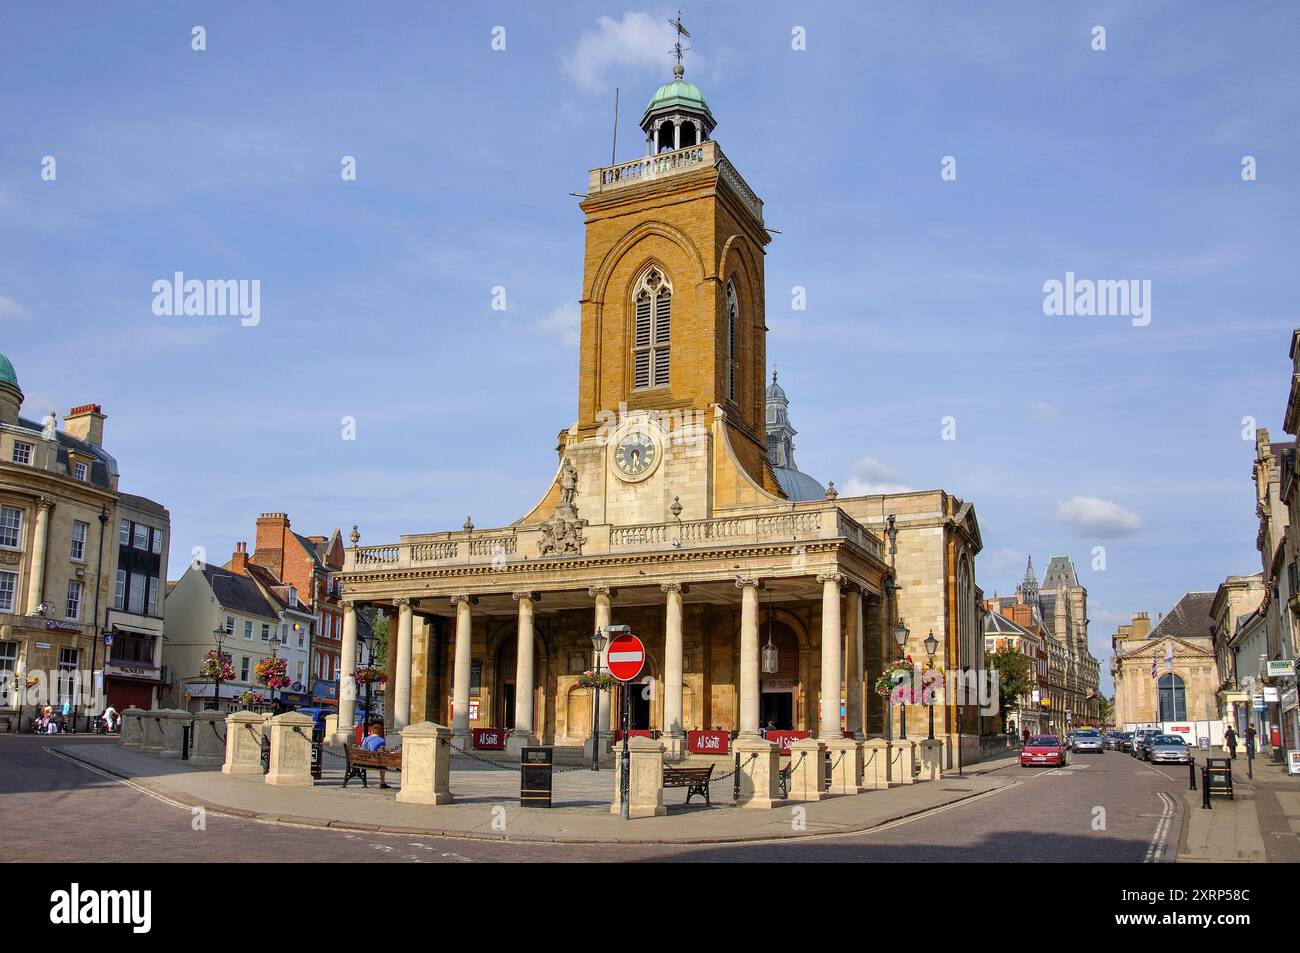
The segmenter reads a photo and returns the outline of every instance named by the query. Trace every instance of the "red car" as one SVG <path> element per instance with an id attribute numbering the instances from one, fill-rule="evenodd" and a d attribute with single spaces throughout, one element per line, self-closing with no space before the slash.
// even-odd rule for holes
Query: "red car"
<path id="1" fill-rule="evenodd" d="M 1048 735 L 1030 736 L 1020 752 L 1020 763 L 1022 767 L 1028 767 L 1036 765 L 1060 767 L 1065 766 L 1067 762 L 1066 746 L 1059 736 Z"/>

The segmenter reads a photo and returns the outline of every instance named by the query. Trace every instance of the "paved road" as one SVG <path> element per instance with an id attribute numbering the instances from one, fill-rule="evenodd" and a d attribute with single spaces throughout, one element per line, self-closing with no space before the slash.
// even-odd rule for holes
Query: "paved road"
<path id="1" fill-rule="evenodd" d="M 104 742 L 90 739 L 0 736 L 0 838 L 9 859 L 56 861 L 339 861 L 447 863 L 549 861 L 822 861 L 871 862 L 904 860 L 927 862 L 996 861 L 1143 862 L 1161 831 L 1176 842 L 1178 818 L 1169 821 L 1162 792 L 1176 793 L 1186 787 L 1186 776 L 1176 768 L 1155 769 L 1115 752 L 1079 757 L 1069 768 L 1054 770 L 1005 768 L 998 775 L 1019 782 L 1006 790 L 860 834 L 767 844 L 728 846 L 580 845 L 514 844 L 440 838 L 372 834 L 283 826 L 208 815 L 205 830 L 193 830 L 191 812 L 44 751 Z M 960 786 L 953 776 L 944 785 Z"/>

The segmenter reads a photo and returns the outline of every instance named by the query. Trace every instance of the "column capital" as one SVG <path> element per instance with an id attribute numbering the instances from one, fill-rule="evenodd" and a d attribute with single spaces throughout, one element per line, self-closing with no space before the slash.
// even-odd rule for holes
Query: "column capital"
<path id="1" fill-rule="evenodd" d="M 338 605 L 346 612 L 355 610 L 359 604 L 354 600 L 344 599 L 339 601 Z"/>
<path id="2" fill-rule="evenodd" d="M 686 595 L 689 591 L 689 585 L 679 582 L 667 582 L 660 585 L 661 591 L 665 593 L 676 593 L 680 595 Z"/>
<path id="3" fill-rule="evenodd" d="M 843 589 L 847 580 L 844 574 L 837 572 L 827 572 L 816 575 L 817 582 L 824 585 L 828 582 L 832 582 Z"/>
<path id="4" fill-rule="evenodd" d="M 54 508 L 55 502 L 53 498 L 47 497 L 39 497 L 36 501 L 36 506 L 38 510 L 48 512 Z"/>
<path id="5" fill-rule="evenodd" d="M 478 602 L 478 596 L 462 593 L 449 596 L 449 601 L 452 606 L 456 607 L 462 604 L 471 605 L 476 605 Z"/>
<path id="6" fill-rule="evenodd" d="M 761 579 L 754 577 L 737 576 L 735 579 L 735 586 L 740 589 L 751 588 L 760 589 L 764 588 L 764 583 Z"/>
<path id="7" fill-rule="evenodd" d="M 412 603 L 412 599 L 408 597 L 395 597 L 392 601 L 395 606 L 401 608 L 409 608 Z"/>
<path id="8" fill-rule="evenodd" d="M 519 601 L 527 600 L 535 603 L 541 601 L 543 595 L 539 592 L 531 591 L 512 592 L 512 599 Z"/>
<path id="9" fill-rule="evenodd" d="M 617 589 L 605 586 L 590 586 L 588 590 L 589 597 L 594 599 L 601 596 L 605 596 L 613 600 L 617 595 Z"/>

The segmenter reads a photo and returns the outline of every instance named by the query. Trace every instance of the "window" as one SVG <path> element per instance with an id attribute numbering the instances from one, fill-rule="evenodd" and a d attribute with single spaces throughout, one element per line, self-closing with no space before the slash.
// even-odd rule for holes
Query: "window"
<path id="1" fill-rule="evenodd" d="M 21 538 L 23 513 L 19 508 L 3 505 L 0 509 L 0 547 L 13 548 L 19 548 Z"/>
<path id="2" fill-rule="evenodd" d="M 134 524 L 134 548 L 144 551 L 149 550 L 148 535 L 148 527 L 138 524 Z"/>
<path id="3" fill-rule="evenodd" d="M 161 529 L 155 528 L 152 533 L 151 551 L 155 554 L 160 554 L 162 547 L 162 539 L 163 533 Z"/>
<path id="4" fill-rule="evenodd" d="M 58 679 L 58 704 L 75 704 L 79 685 L 78 670 L 78 662 L 79 654 L 78 650 L 65 648 L 60 651 Z"/>
<path id="5" fill-rule="evenodd" d="M 19 442 L 15 441 L 13 448 L 12 463 L 25 465 L 30 464 L 31 460 L 33 445 L 28 443 Z"/>
<path id="6" fill-rule="evenodd" d="M 10 707 L 14 701 L 11 691 L 11 687 L 15 676 L 19 646 L 17 642 L 0 641 L 0 707 Z"/>
<path id="7" fill-rule="evenodd" d="M 160 581 L 155 577 L 148 580 L 148 587 L 147 610 L 149 615 L 157 615 L 157 604 Z"/>
<path id="8" fill-rule="evenodd" d="M 262 622 L 260 632 L 260 638 L 262 642 L 268 642 L 270 635 L 270 625 Z"/>
<path id="9" fill-rule="evenodd" d="M 127 572 L 120 568 L 117 572 L 116 589 L 114 601 L 114 608 L 120 610 L 124 610 L 126 606 Z"/>
<path id="10" fill-rule="evenodd" d="M 69 580 L 67 588 L 66 607 L 65 618 L 70 621 L 79 621 L 83 589 L 83 584 L 76 580 Z"/>
<path id="11" fill-rule="evenodd" d="M 736 395 L 737 349 L 736 335 L 738 316 L 738 307 L 734 284 L 729 281 L 726 293 L 727 327 L 726 352 L 727 363 L 726 370 L 726 376 L 727 398 L 734 400 Z"/>
<path id="12" fill-rule="evenodd" d="M 635 312 L 634 347 L 634 388 L 666 386 L 669 382 L 671 309 L 672 288 L 657 267 L 650 267 L 642 278 L 634 292 Z"/>
<path id="13" fill-rule="evenodd" d="M 235 628 L 235 620 L 233 616 L 227 615 L 225 621 L 225 628 L 227 633 L 233 635 Z"/>
<path id="14" fill-rule="evenodd" d="M 14 612 L 17 573 L 10 571 L 0 571 L 0 611 L 7 612 Z"/>
<path id="15" fill-rule="evenodd" d="M 143 614 L 145 606 L 145 577 L 138 573 L 130 575 L 129 594 L 129 602 L 126 610 L 134 614 Z"/>
<path id="16" fill-rule="evenodd" d="M 76 462 L 74 465 L 74 477 L 80 481 L 84 481 L 87 479 L 88 471 L 88 465 L 82 462 Z"/>
<path id="17" fill-rule="evenodd" d="M 254 623 L 250 620 L 245 620 L 244 625 L 244 638 L 247 642 L 252 640 L 253 630 Z"/>
<path id="18" fill-rule="evenodd" d="M 247 656 L 241 656 L 240 681 L 248 683 L 250 666 L 250 658 Z"/>
<path id="19" fill-rule="evenodd" d="M 304 648 L 304 638 L 307 630 L 303 627 L 298 627 L 297 644 L 298 648 Z"/>
<path id="20" fill-rule="evenodd" d="M 113 645 L 110 650 L 110 658 L 115 661 L 129 663 L 141 663 L 152 666 L 154 641 L 153 637 L 118 631 L 114 633 Z"/>
<path id="21" fill-rule="evenodd" d="M 71 552 L 71 559 L 84 562 L 86 541 L 88 532 L 89 524 L 81 521 L 74 521 L 72 529 Z"/>
<path id="22" fill-rule="evenodd" d="M 296 664 L 296 682 L 300 684 L 303 682 L 304 676 L 304 663 L 302 660 L 298 660 Z"/>
<path id="23" fill-rule="evenodd" d="M 119 545 L 124 546 L 129 545 L 131 538 L 131 526 L 130 522 L 126 520 L 122 520 L 120 524 L 119 535 Z"/>
<path id="24" fill-rule="evenodd" d="M 1158 704 L 1160 721 L 1178 721 L 1187 719 L 1185 692 L 1183 679 L 1177 675 L 1169 673 L 1160 677 L 1158 684 Z"/>

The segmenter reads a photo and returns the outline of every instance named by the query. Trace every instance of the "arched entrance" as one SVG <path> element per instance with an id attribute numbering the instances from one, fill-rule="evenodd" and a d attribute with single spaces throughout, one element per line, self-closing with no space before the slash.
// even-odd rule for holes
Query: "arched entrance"
<path id="1" fill-rule="evenodd" d="M 765 614 L 760 629 L 760 642 L 766 652 L 769 643 L 776 648 L 777 664 L 775 673 L 762 672 L 760 679 L 760 725 L 765 729 L 789 730 L 796 726 L 796 700 L 799 687 L 799 644 L 793 629 L 786 623 L 778 619 L 769 620 Z"/>
<path id="2" fill-rule="evenodd" d="M 498 651 L 496 661 L 497 680 L 495 697 L 497 701 L 495 706 L 493 727 L 513 729 L 515 721 L 515 701 L 516 697 L 515 684 L 517 664 L 517 644 L 513 638 L 504 638 Z"/>

